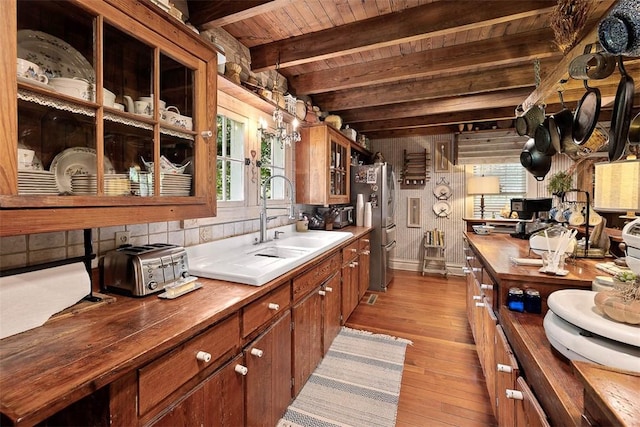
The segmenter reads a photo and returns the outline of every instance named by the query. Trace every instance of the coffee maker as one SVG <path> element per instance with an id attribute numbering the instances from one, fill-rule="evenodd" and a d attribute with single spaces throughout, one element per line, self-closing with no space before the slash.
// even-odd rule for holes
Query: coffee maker
<path id="1" fill-rule="evenodd" d="M 516 232 L 510 235 L 513 237 L 524 239 L 528 239 L 533 233 L 549 225 L 538 220 L 548 218 L 548 213 L 552 206 L 552 198 L 513 198 L 511 201 L 511 210 L 510 217 L 515 211 L 520 219 L 516 225 Z"/>

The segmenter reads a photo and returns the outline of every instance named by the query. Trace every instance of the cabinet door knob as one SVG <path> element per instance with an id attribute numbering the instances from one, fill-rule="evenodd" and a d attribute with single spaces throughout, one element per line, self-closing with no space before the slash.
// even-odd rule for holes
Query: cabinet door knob
<path id="1" fill-rule="evenodd" d="M 466 260 L 469 261 L 473 260 L 476 258 L 473 256 L 466 256 Z"/>
<path id="2" fill-rule="evenodd" d="M 497 371 L 500 372 L 511 373 L 513 369 L 512 368 L 510 365 L 506 365 L 498 363 L 497 366 Z"/>
<path id="3" fill-rule="evenodd" d="M 362 239 L 362 241 L 366 243 L 370 243 L 370 240 L 368 239 Z"/>
<path id="4" fill-rule="evenodd" d="M 325 291 L 327 292 L 331 292 L 333 291 L 332 287 L 325 287 Z"/>
<path id="5" fill-rule="evenodd" d="M 262 357 L 264 353 L 263 350 L 261 350 L 257 348 L 252 348 L 250 352 L 250 354 L 259 358 L 261 358 Z"/>
<path id="6" fill-rule="evenodd" d="M 279 304 L 273 303 L 269 303 L 268 306 L 269 309 L 272 310 L 276 311 L 280 309 Z"/>
<path id="7" fill-rule="evenodd" d="M 464 274 L 469 274 L 471 273 L 471 269 L 468 267 L 463 267 L 462 270 Z"/>
<path id="8" fill-rule="evenodd" d="M 213 136 L 213 132 L 211 130 L 201 131 L 201 136 L 204 138 L 211 138 Z"/>
<path id="9" fill-rule="evenodd" d="M 510 399 L 520 400 L 524 400 L 524 396 L 522 392 L 517 390 L 507 389 L 506 390 L 506 397 Z"/>
<path id="10" fill-rule="evenodd" d="M 234 369 L 235 371 L 236 372 L 244 376 L 246 376 L 248 372 L 248 368 L 242 365 L 238 364 L 236 364 Z"/>
<path id="11" fill-rule="evenodd" d="M 196 355 L 196 359 L 203 362 L 207 363 L 210 362 L 211 358 L 211 354 L 207 353 L 209 352 L 202 351 L 198 351 Z"/>
<path id="12" fill-rule="evenodd" d="M 326 292 L 324 290 L 320 290 L 318 291 L 319 295 L 324 296 L 326 295 Z"/>
<path id="13" fill-rule="evenodd" d="M 349 267 L 351 268 L 355 268 L 356 265 L 355 262 L 351 262 L 350 264 L 349 262 Z"/>

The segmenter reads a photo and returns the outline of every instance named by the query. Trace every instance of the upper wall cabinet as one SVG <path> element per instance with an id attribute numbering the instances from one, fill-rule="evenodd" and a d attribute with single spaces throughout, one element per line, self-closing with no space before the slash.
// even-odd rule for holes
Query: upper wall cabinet
<path id="1" fill-rule="evenodd" d="M 327 205 L 349 203 L 351 148 L 351 141 L 330 125 L 322 124 L 301 128 L 301 141 L 296 144 L 296 203 L 319 205 L 329 206 Z"/>
<path id="2" fill-rule="evenodd" d="M 67 1 L 5 0 L 0 3 L 0 16 L 5 17 L 0 33 L 5 43 L 0 54 L 0 102 L 3 107 L 0 128 L 0 236 L 145 222 L 164 221 L 215 215 L 215 136 L 217 57 L 216 51 L 185 26 L 146 1 L 110 0 L 71 0 Z"/>

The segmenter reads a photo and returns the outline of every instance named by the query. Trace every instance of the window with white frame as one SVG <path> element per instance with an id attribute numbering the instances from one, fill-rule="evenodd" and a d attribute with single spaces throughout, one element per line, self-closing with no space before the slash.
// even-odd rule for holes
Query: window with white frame
<path id="1" fill-rule="evenodd" d="M 281 175 L 286 176 L 285 170 L 286 148 L 284 144 L 279 140 L 264 134 L 263 133 L 261 141 L 261 183 L 270 177 L 276 175 Z M 276 179 L 267 182 L 267 196 L 268 200 L 282 200 L 289 196 L 285 194 L 285 183 L 283 179 Z M 262 197 L 262 190 L 259 195 Z"/>
<path id="2" fill-rule="evenodd" d="M 473 176 L 498 176 L 500 181 L 500 194 L 484 196 L 484 204 L 485 218 L 498 217 L 505 205 L 509 205 L 512 198 L 518 198 L 525 197 L 526 193 L 526 170 L 518 163 L 506 163 L 504 164 L 486 164 L 473 166 Z M 480 218 L 480 205 L 481 195 L 476 195 L 473 199 L 473 217 Z"/>
<path id="3" fill-rule="evenodd" d="M 243 201 L 245 196 L 244 191 L 244 153 L 247 135 L 247 128 L 246 121 L 239 117 L 230 118 L 228 113 L 217 115 L 217 201 L 222 202 Z"/>

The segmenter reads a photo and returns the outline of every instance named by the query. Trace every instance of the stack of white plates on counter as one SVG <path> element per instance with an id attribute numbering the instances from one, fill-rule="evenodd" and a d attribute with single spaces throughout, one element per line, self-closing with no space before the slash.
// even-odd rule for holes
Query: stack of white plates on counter
<path id="1" fill-rule="evenodd" d="M 38 170 L 18 170 L 18 194 L 33 195 L 58 195 L 59 191 L 56 182 L 54 173 L 50 171 Z"/>
<path id="2" fill-rule="evenodd" d="M 128 174 L 105 174 L 104 179 L 104 195 L 111 196 L 116 196 L 129 195 L 131 191 L 131 188 Z M 79 195 L 95 195 L 97 192 L 97 176 L 94 174 L 76 174 L 71 176 L 71 184 L 72 194 Z"/>
<path id="3" fill-rule="evenodd" d="M 163 174 L 161 182 L 161 196 L 189 196 L 191 189 L 191 182 L 192 176 L 189 174 Z"/>

